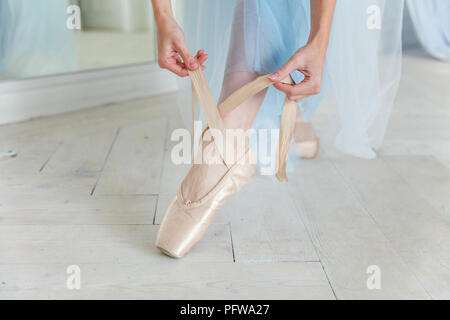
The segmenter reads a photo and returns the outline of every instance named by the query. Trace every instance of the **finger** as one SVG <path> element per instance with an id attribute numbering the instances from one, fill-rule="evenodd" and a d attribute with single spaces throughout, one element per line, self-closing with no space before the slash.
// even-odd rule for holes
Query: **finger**
<path id="1" fill-rule="evenodd" d="M 197 57 L 197 58 L 202 55 L 205 54 L 205 50 L 203 49 L 199 50 L 198 50 L 196 55 Z"/>
<path id="2" fill-rule="evenodd" d="M 279 90 L 283 92 L 288 96 L 292 96 L 297 95 L 299 94 L 294 94 L 294 86 L 292 85 L 279 82 L 275 82 L 277 83 L 274 83 L 274 87 Z"/>
<path id="3" fill-rule="evenodd" d="M 197 57 L 197 59 L 198 63 L 200 64 L 204 64 L 204 62 L 208 59 L 208 55 L 206 54 L 204 54 Z"/>
<path id="4" fill-rule="evenodd" d="M 180 60 L 182 59 L 178 59 L 176 63 L 178 64 L 176 65 L 179 65 L 182 69 L 187 71 L 187 68 L 186 70 L 184 63 Z M 205 70 L 206 68 L 205 66 L 201 64 L 200 66 L 202 70 Z M 184 72 L 183 73 L 184 75 Z"/>
<path id="5" fill-rule="evenodd" d="M 178 54 L 181 56 L 186 67 L 187 68 L 192 71 L 198 68 L 199 64 L 198 66 L 197 58 L 196 60 L 190 53 L 186 47 L 184 43 L 182 44 L 177 44 L 176 47 Z"/>
<path id="6" fill-rule="evenodd" d="M 275 87 L 279 90 L 284 92 L 288 97 L 291 96 L 307 96 L 314 95 L 320 93 L 320 84 L 317 82 L 309 78 L 305 78 L 302 82 L 298 83 L 299 84 L 292 85 L 281 83 L 275 83 L 274 86 Z"/>
<path id="7" fill-rule="evenodd" d="M 288 97 L 288 99 L 294 101 L 298 103 L 304 100 L 309 97 L 311 96 L 305 95 L 300 95 L 298 96 L 292 96 Z"/>
<path id="8" fill-rule="evenodd" d="M 165 68 L 181 77 L 184 77 L 188 75 L 188 72 L 183 63 L 181 62 L 182 61 L 171 64 L 168 64 Z"/>
<path id="9" fill-rule="evenodd" d="M 268 77 L 273 81 L 277 82 L 281 81 L 287 77 L 288 77 L 290 73 L 298 68 L 297 62 L 295 57 L 293 55 L 278 71 L 272 74 L 272 75 Z"/>
<path id="10" fill-rule="evenodd" d="M 207 59 L 208 55 L 208 53 L 207 55 L 203 49 L 201 50 L 199 50 L 196 55 L 195 57 L 197 60 L 204 59 L 206 57 Z"/>
<path id="11" fill-rule="evenodd" d="M 172 52 L 166 53 L 159 53 L 158 56 L 158 64 L 163 68 L 167 69 L 168 66 L 171 65 L 179 63 L 181 63 L 184 65 L 180 56 L 177 52 L 173 51 Z"/>

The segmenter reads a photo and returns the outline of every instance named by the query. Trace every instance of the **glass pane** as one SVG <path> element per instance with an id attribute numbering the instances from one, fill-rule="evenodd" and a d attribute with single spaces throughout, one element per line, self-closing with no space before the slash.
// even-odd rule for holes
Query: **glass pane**
<path id="1" fill-rule="evenodd" d="M 126 65 L 131 64 L 153 62 L 156 56 L 155 30 L 151 7 L 150 0 L 32 0 L 0 0 L 0 79 L 16 79 Z"/>

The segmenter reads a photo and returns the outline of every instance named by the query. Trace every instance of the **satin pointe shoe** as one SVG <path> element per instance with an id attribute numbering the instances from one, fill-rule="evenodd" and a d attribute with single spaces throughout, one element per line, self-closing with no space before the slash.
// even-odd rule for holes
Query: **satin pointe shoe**
<path id="1" fill-rule="evenodd" d="M 176 258 L 181 258 L 202 238 L 217 212 L 223 205 L 227 199 L 239 191 L 243 186 L 251 181 L 256 169 L 254 157 L 249 149 L 236 163 L 230 163 L 224 154 L 222 148 L 217 149 L 227 170 L 217 184 L 201 199 L 193 202 L 188 199 L 184 199 L 180 189 L 168 208 L 160 226 L 156 239 L 156 247 L 169 256 Z M 227 99 L 217 106 L 207 84 L 201 69 L 189 72 L 192 88 L 192 110 L 194 111 L 197 98 L 207 121 L 208 127 L 222 134 L 222 137 L 226 137 L 224 124 L 222 118 L 250 97 L 273 84 L 268 75 L 261 76 L 232 93 Z M 276 176 L 279 181 L 287 181 L 286 166 L 290 144 L 294 131 L 297 109 L 297 104 L 286 97 L 281 118 L 279 140 L 277 149 Z M 294 84 L 293 80 L 289 75 L 285 83 Z"/>
<path id="2" fill-rule="evenodd" d="M 250 161 L 251 153 L 249 149 L 242 159 L 233 165 L 231 167 L 211 191 L 199 200 L 194 202 L 184 199 L 180 189 L 168 208 L 162 221 L 157 235 L 156 246 L 165 254 L 174 258 L 180 258 L 184 256 L 204 235 L 216 214 L 226 201 L 229 198 L 236 193 L 245 185 L 251 181 L 255 172 L 255 165 Z"/>
<path id="3" fill-rule="evenodd" d="M 313 128 L 311 123 L 307 123 L 302 121 L 297 121 L 295 125 L 294 134 L 294 140 L 299 154 L 302 159 L 311 159 L 315 158 L 318 154 L 320 149 L 320 143 L 319 139 L 315 134 L 314 128 Z"/>

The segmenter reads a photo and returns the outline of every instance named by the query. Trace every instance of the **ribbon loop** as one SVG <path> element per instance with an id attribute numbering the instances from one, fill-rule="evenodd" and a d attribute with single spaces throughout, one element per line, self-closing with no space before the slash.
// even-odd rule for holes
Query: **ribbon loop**
<path id="1" fill-rule="evenodd" d="M 273 84 L 273 81 L 269 79 L 269 75 L 261 76 L 245 85 L 234 92 L 218 106 L 214 100 L 205 78 L 200 68 L 194 71 L 189 71 L 192 87 L 192 114 L 194 119 L 194 110 L 196 102 L 195 96 L 197 97 L 204 113 L 209 127 L 219 130 L 225 135 L 225 128 L 222 118 L 232 111 L 252 96 L 263 90 Z M 297 103 L 290 100 L 286 97 L 284 103 L 280 126 L 279 142 L 277 147 L 276 170 L 276 176 L 279 181 L 287 181 L 286 168 L 287 158 L 295 126 L 297 110 Z M 220 154 L 228 168 L 232 165 L 226 162 L 226 158 L 223 153 L 223 146 L 217 146 Z M 293 80 L 290 76 L 281 82 L 289 84 L 294 84 Z"/>

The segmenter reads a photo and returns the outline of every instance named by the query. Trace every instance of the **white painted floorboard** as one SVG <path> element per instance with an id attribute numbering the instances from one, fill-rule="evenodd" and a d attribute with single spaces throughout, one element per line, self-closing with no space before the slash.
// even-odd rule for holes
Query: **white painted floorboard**
<path id="1" fill-rule="evenodd" d="M 407 156 L 383 156 L 385 163 L 392 167 L 419 195 L 423 197 L 450 223 L 450 170 L 436 159 L 432 156 L 411 155 Z"/>
<path id="2" fill-rule="evenodd" d="M 334 299 L 333 295 L 324 276 L 320 263 L 316 262 L 298 263 L 283 263 L 248 265 L 229 262 L 210 262 L 206 267 L 205 262 L 193 262 L 189 259 L 167 262 L 140 264 L 81 264 L 83 284 L 81 290 L 68 290 L 66 286 L 67 276 L 65 264 L 30 264 L 10 265 L 0 264 L 0 275 L 8 274 L 8 280 L 0 284 L 0 299 L 22 298 L 27 299 L 165 299 L 319 299 Z"/>
<path id="3" fill-rule="evenodd" d="M 105 195 L 156 194 L 158 193 L 164 152 L 164 146 L 167 124 L 167 118 L 161 118 L 121 128 L 114 143 L 98 182 L 94 191 L 95 195 Z"/>
<path id="4" fill-rule="evenodd" d="M 223 210 L 227 214 L 231 226 L 235 260 L 240 263 L 270 263 L 282 261 L 319 261 L 314 248 L 304 226 L 297 213 L 297 209 L 289 195 L 289 191 L 284 184 L 280 184 L 274 177 L 256 176 L 251 184 L 247 185 L 234 197 L 228 201 Z"/>
<path id="5" fill-rule="evenodd" d="M 394 171 L 380 158 L 369 161 L 353 158 L 351 159 L 334 160 L 339 171 L 344 175 L 346 180 L 350 183 L 356 195 L 373 218 L 379 228 L 431 296 L 436 299 L 450 299 L 450 225 L 425 199 L 418 194 Z"/>
<path id="6" fill-rule="evenodd" d="M 0 256 L 0 264 L 31 264 L 60 263 L 71 265 L 98 263 L 105 264 L 161 263 L 170 264 L 177 260 L 166 257 L 154 246 L 158 226 L 150 225 L 0 225 L 0 241 L 1 245 Z M 224 225 L 213 225 L 208 231 L 203 241 L 186 257 L 186 261 L 221 262 L 232 262 L 232 252 L 228 226 Z"/>
<path id="7" fill-rule="evenodd" d="M 58 194 L 52 196 L 37 194 L 29 194 L 25 196 L 22 194 L 12 194 L 5 196 L 0 194 L 1 208 L 1 213 L 0 225 L 94 225 L 98 224 L 141 225 L 152 224 L 158 196 L 98 196 Z"/>
<path id="8" fill-rule="evenodd" d="M 338 298 L 345 299 L 426 299 L 428 296 L 407 266 L 395 251 L 388 239 L 385 237 L 371 217 L 364 209 L 346 185 L 330 160 L 321 158 L 311 161 L 304 161 L 301 168 L 291 177 L 290 188 L 291 194 L 299 209 L 300 214 L 308 229 L 322 263 Z M 366 282 L 368 278 L 367 269 L 374 265 L 381 269 L 381 282 L 382 290 L 368 290 Z"/>
<path id="9" fill-rule="evenodd" d="M 91 130 L 65 138 L 41 169 L 42 173 L 53 176 L 62 176 L 66 175 L 83 176 L 93 176 L 97 177 L 103 167 L 110 148 L 116 137 L 117 129 L 113 128 L 109 128 L 101 129 L 95 128 L 95 130 Z"/>

